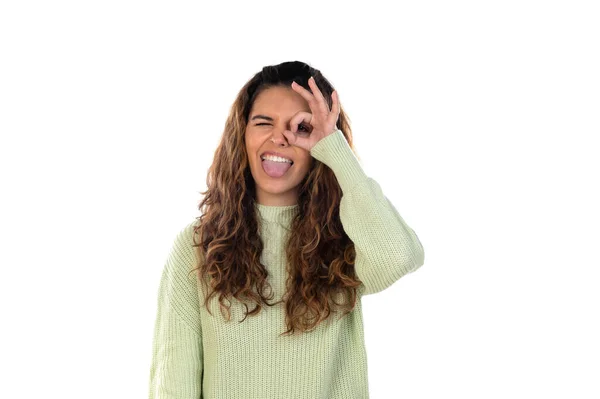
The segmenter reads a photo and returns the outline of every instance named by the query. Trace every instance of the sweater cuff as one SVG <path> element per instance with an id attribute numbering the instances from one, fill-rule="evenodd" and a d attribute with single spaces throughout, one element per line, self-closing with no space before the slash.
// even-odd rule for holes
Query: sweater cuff
<path id="1" fill-rule="evenodd" d="M 310 154 L 316 159 L 322 162 L 332 169 L 339 183 L 343 193 L 349 191 L 357 182 L 366 180 L 368 177 L 362 167 L 358 159 L 351 148 L 341 130 L 337 130 L 317 142 L 311 149 Z"/>

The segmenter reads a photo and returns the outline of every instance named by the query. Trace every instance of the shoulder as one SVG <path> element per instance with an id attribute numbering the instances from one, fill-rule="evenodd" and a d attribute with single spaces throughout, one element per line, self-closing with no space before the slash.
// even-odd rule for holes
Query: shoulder
<path id="1" fill-rule="evenodd" d="M 198 259 L 197 242 L 199 242 L 198 237 L 194 242 L 194 238 L 198 224 L 198 219 L 195 219 L 184 224 L 175 235 L 171 244 L 170 259 L 173 263 L 170 267 L 176 268 L 187 267 L 196 263 Z"/>
<path id="2" fill-rule="evenodd" d="M 187 246 L 193 242 L 193 238 L 196 233 L 197 228 L 199 225 L 199 220 L 200 219 L 196 218 L 192 221 L 188 222 L 182 226 L 176 235 L 175 239 L 175 243 L 179 245 Z"/>
<path id="3" fill-rule="evenodd" d="M 192 270 L 196 269 L 201 258 L 197 245 L 198 239 L 194 240 L 195 230 L 198 225 L 198 218 L 183 225 L 176 234 L 172 242 L 171 249 L 165 267 L 164 272 L 172 282 L 181 287 L 191 284 L 194 280 Z"/>

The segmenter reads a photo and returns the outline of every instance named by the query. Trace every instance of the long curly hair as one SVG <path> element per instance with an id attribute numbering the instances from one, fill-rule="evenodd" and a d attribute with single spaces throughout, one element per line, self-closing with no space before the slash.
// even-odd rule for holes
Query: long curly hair
<path id="1" fill-rule="evenodd" d="M 249 80 L 239 92 L 232 106 L 207 176 L 207 188 L 198 206 L 201 212 L 194 230 L 194 246 L 200 261 L 196 271 L 207 293 L 209 287 L 213 290 L 205 296 L 204 305 L 208 304 L 210 298 L 218 293 L 221 313 L 227 308 L 227 320 L 231 317 L 230 308 L 232 296 L 244 304 L 247 313 L 240 323 L 248 317 L 259 313 L 263 305 L 272 306 L 282 301 L 285 305 L 287 330 L 283 334 L 294 334 L 295 330 L 305 332 L 314 328 L 334 312 L 342 311 L 344 316 L 355 308 L 360 283 L 354 270 L 355 246 L 344 231 L 339 215 L 339 209 L 342 192 L 332 169 L 315 159 L 310 170 L 300 184 L 297 213 L 291 223 L 291 233 L 286 244 L 287 273 L 286 292 L 281 301 L 270 303 L 266 301 L 273 299 L 273 292 L 267 297 L 264 290 L 271 287 L 267 279 L 269 273 L 259 259 L 263 249 L 263 243 L 259 234 L 259 222 L 254 205 L 256 191 L 245 147 L 245 130 L 253 103 L 262 90 L 275 86 L 290 87 L 292 80 L 309 90 L 308 80 L 312 75 L 331 109 L 333 87 L 320 71 L 302 62 L 294 61 L 264 67 Z M 336 124 L 359 160 L 353 145 L 349 120 L 342 107 Z M 248 313 L 247 300 L 257 305 Z M 342 303 L 336 302 L 336 298 L 346 298 Z M 230 306 L 223 305 L 226 299 Z"/>

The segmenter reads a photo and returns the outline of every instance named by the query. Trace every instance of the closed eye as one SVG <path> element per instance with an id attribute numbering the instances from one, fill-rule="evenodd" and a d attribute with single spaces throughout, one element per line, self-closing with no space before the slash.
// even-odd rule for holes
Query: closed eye
<path id="1" fill-rule="evenodd" d="M 306 125 L 302 124 L 301 124 L 297 126 L 300 130 L 301 127 L 305 132 L 309 132 L 310 131 L 308 127 Z M 271 124 L 266 123 L 259 123 L 254 126 L 269 125 Z"/>

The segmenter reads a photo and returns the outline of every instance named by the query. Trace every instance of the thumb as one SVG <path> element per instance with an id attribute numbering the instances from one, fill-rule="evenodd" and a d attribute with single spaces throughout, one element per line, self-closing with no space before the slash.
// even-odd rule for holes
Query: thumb
<path id="1" fill-rule="evenodd" d="M 296 133 L 294 133 L 289 130 L 284 130 L 283 134 L 287 139 L 290 144 L 304 149 L 308 151 L 310 150 L 310 143 L 309 139 L 305 137 L 301 137 Z"/>

